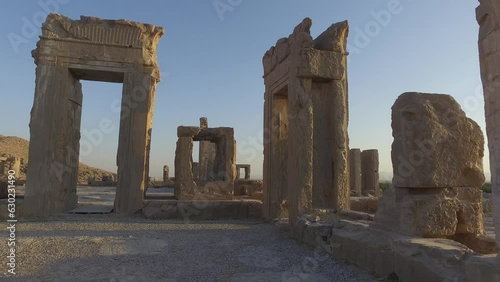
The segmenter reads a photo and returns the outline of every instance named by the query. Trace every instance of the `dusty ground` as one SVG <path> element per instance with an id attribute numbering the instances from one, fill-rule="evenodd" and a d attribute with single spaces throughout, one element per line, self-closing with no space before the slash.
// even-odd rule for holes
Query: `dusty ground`
<path id="1" fill-rule="evenodd" d="M 120 217 L 114 214 L 96 215 L 61 214 L 44 220 L 21 221 L 17 223 L 16 236 L 16 278 L 6 276 L 6 255 L 0 256 L 0 264 L 4 268 L 1 272 L 0 281 L 199 281 L 319 281 L 376 281 L 371 276 L 352 266 L 345 265 L 319 251 L 310 248 L 291 239 L 274 225 L 257 221 L 186 221 L 182 220 L 154 221 L 138 217 Z M 79 201 L 81 205 L 112 205 L 114 199 L 115 187 L 78 187 Z M 149 189 L 147 194 L 172 193 L 167 189 Z M 3 227 L 0 232 L 0 238 L 7 238 L 8 234 Z M 2 253 L 7 253 L 6 239 Z M 23 189 L 17 189 L 22 195 Z"/>
<path id="2" fill-rule="evenodd" d="M 294 241 L 271 224 L 254 221 L 203 221 L 199 222 L 169 221 L 152 221 L 141 218 L 121 218 L 115 215 L 61 215 L 42 221 L 19 222 L 17 232 L 17 275 L 15 279 L 3 277 L 2 281 L 199 281 L 375 281 L 370 276 L 351 266 L 341 264 L 330 257 L 306 247 Z M 5 269 L 6 257 L 2 255 L 1 264 Z M 4 239 L 7 235 L 3 230 L 0 234 Z"/>

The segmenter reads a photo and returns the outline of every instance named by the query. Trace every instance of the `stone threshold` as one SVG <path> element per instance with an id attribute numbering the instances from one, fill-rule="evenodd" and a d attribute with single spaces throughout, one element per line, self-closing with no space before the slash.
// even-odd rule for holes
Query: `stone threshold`
<path id="1" fill-rule="evenodd" d="M 406 236 L 376 228 L 368 221 L 357 221 L 338 218 L 329 219 L 328 223 L 305 217 L 300 217 L 296 227 L 292 229 L 288 223 L 280 224 L 280 228 L 286 228 L 294 238 L 316 248 L 320 251 L 325 251 L 336 258 L 348 263 L 353 264 L 374 275 L 392 281 L 419 282 L 423 281 L 430 282 L 457 282 L 468 281 L 472 282 L 483 281 L 495 282 L 500 280 L 500 264 L 495 255 L 479 255 L 464 245 L 455 241 L 447 239 L 431 239 Z"/>
<path id="2" fill-rule="evenodd" d="M 204 219 L 262 219 L 262 202 L 257 200 L 215 200 L 207 201 L 185 200 L 144 200 L 143 216 L 149 219 L 183 219 L 187 220 Z"/>

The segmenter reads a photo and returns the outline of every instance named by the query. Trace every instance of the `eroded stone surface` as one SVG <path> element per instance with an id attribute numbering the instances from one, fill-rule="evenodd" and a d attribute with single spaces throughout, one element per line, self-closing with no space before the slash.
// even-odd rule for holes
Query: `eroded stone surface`
<path id="1" fill-rule="evenodd" d="M 362 173 L 361 164 L 361 150 L 359 149 L 350 149 L 349 159 L 350 165 L 350 187 L 351 195 L 354 195 L 361 196 L 362 192 L 362 176 L 361 171 Z"/>
<path id="2" fill-rule="evenodd" d="M 36 64 L 36 78 L 35 95 L 30 123 L 30 142 L 26 197 L 26 214 L 40 216 L 71 210 L 77 206 L 76 188 L 79 153 L 80 126 L 82 99 L 82 89 L 79 79 L 123 83 L 122 108 L 117 159 L 118 177 L 115 211 L 121 214 L 132 214 L 141 209 L 144 192 L 148 183 L 149 151 L 156 84 L 160 79 L 160 72 L 157 62 L 156 50 L 157 44 L 164 31 L 162 27 L 123 20 L 105 20 L 89 17 L 83 17 L 79 20 L 72 20 L 61 15 L 49 14 L 42 28 L 42 34 L 36 48 L 32 53 Z"/>
<path id="3" fill-rule="evenodd" d="M 465 187 L 453 188 L 418 189 L 390 187 L 385 191 L 383 196 L 379 201 L 375 221 L 380 225 L 387 229 L 409 235 L 425 237 L 448 237 L 457 234 L 484 234 L 484 220 L 482 208 L 482 191 L 477 188 L 467 188 Z"/>
<path id="4" fill-rule="evenodd" d="M 379 159 L 378 150 L 373 149 L 371 150 L 363 150 L 361 153 L 361 159 L 362 191 L 363 195 L 368 195 L 379 196 L 380 191 L 379 184 Z"/>
<path id="5" fill-rule="evenodd" d="M 392 146 L 392 159 L 394 176 L 392 184 L 396 187 L 428 188 L 443 187 L 481 187 L 485 180 L 483 170 L 484 138 L 481 130 L 477 123 L 467 117 L 453 97 L 441 94 L 411 93 L 405 93 L 399 96 L 392 108 L 392 126 L 394 140 Z"/>
<path id="6" fill-rule="evenodd" d="M 293 224 L 299 214 L 306 213 L 313 208 L 329 208 L 335 210 L 349 209 L 349 178 L 347 120 L 347 103 L 346 48 L 348 29 L 347 22 L 341 22 L 333 25 L 314 40 L 310 35 L 311 19 L 306 18 L 297 26 L 289 37 L 279 39 L 263 57 L 264 79 L 266 87 L 264 111 L 264 126 L 268 133 L 264 148 L 264 218 L 274 218 L 287 214 Z"/>
<path id="7" fill-rule="evenodd" d="M 500 72 L 500 2 L 492 0 L 480 0 L 480 5 L 476 10 L 476 16 L 480 27 L 479 32 L 479 50 L 481 74 L 484 94 L 485 105 L 486 127 L 489 149 L 491 177 L 493 196 L 495 229 L 500 231 L 500 207 L 500 188 L 500 175 L 499 171 L 500 167 L 500 123 L 500 89 L 498 79 Z M 496 232 L 496 244 L 500 246 L 500 232 Z"/>

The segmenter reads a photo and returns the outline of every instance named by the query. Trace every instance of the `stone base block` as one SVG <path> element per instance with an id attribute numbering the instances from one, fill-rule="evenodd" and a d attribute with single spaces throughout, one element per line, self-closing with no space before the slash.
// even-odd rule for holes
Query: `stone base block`
<path id="1" fill-rule="evenodd" d="M 376 277 L 381 277 L 380 281 L 431 282 L 456 281 L 472 282 L 479 281 L 491 281 L 500 282 L 500 269 L 494 255 L 477 256 L 473 251 L 461 243 L 446 239 L 436 238 L 420 238 L 412 236 L 408 236 L 380 229 L 369 224 L 348 220 L 340 219 L 326 222 L 322 219 L 311 221 L 304 217 L 299 217 L 297 226 L 289 226 L 293 237 L 316 248 L 315 253 L 319 254 L 319 258 L 323 257 L 322 253 L 328 253 L 341 260 L 358 266 L 364 270 L 375 274 Z"/>
<path id="2" fill-rule="evenodd" d="M 442 238 L 452 236 L 456 234 L 484 234 L 484 221 L 482 203 L 482 191 L 477 188 L 448 188 L 422 189 L 398 188 L 390 187 L 384 193 L 383 197 L 379 200 L 377 212 L 375 218 L 376 223 L 382 228 L 408 235 L 431 238 Z"/>
<path id="3" fill-rule="evenodd" d="M 262 216 L 262 202 L 253 200 L 213 201 L 186 201 L 164 200 L 144 200 L 143 216 L 149 219 L 183 219 L 187 220 L 204 219 L 260 219 Z"/>
<path id="4" fill-rule="evenodd" d="M 375 197 L 351 197 L 350 200 L 350 206 L 351 210 L 362 212 L 364 212 L 374 214 L 377 210 L 378 202 L 379 198 Z"/>

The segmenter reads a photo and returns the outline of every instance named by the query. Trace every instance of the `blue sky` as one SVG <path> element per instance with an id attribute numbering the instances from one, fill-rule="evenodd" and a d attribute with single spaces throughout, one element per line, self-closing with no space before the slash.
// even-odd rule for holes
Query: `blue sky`
<path id="1" fill-rule="evenodd" d="M 162 71 L 162 81 L 158 84 L 153 124 L 150 175 L 160 177 L 163 164 L 167 164 L 173 169 L 177 125 L 198 125 L 200 117 L 207 116 L 211 127 L 224 126 L 234 127 L 239 149 L 236 162 L 252 164 L 253 177 L 261 177 L 262 171 L 263 79 L 262 56 L 279 38 L 288 36 L 296 25 L 305 17 L 313 19 L 312 36 L 316 37 L 334 22 L 348 20 L 350 25 L 349 46 L 349 131 L 351 148 L 378 149 L 380 156 L 380 171 L 384 174 L 393 170 L 390 159 L 391 133 L 391 106 L 401 93 L 409 91 L 450 94 L 461 104 L 466 114 L 480 124 L 484 132 L 484 104 L 481 87 L 477 46 L 478 27 L 475 18 L 476 1 L 386 0 L 343 1 L 255 0 L 120 1 L 68 0 L 14 1 L 2 1 L 2 16 L 0 20 L 0 79 L 3 113 L 0 134 L 17 136 L 29 139 L 29 114 L 33 103 L 35 66 L 30 53 L 36 46 L 41 24 L 48 11 L 60 13 L 74 19 L 82 15 L 111 19 L 126 19 L 163 26 L 166 31 L 157 48 L 159 64 Z M 103 83 L 83 81 L 84 95 L 82 129 L 90 132 L 98 127 L 101 120 L 112 119 L 115 129 L 80 160 L 87 164 L 114 171 L 118 137 L 119 113 L 112 110 L 114 101 L 121 98 L 121 84 Z M 488 159 L 485 155 L 485 170 L 489 172 Z M 13 44 L 12 38 L 23 38 Z"/>

